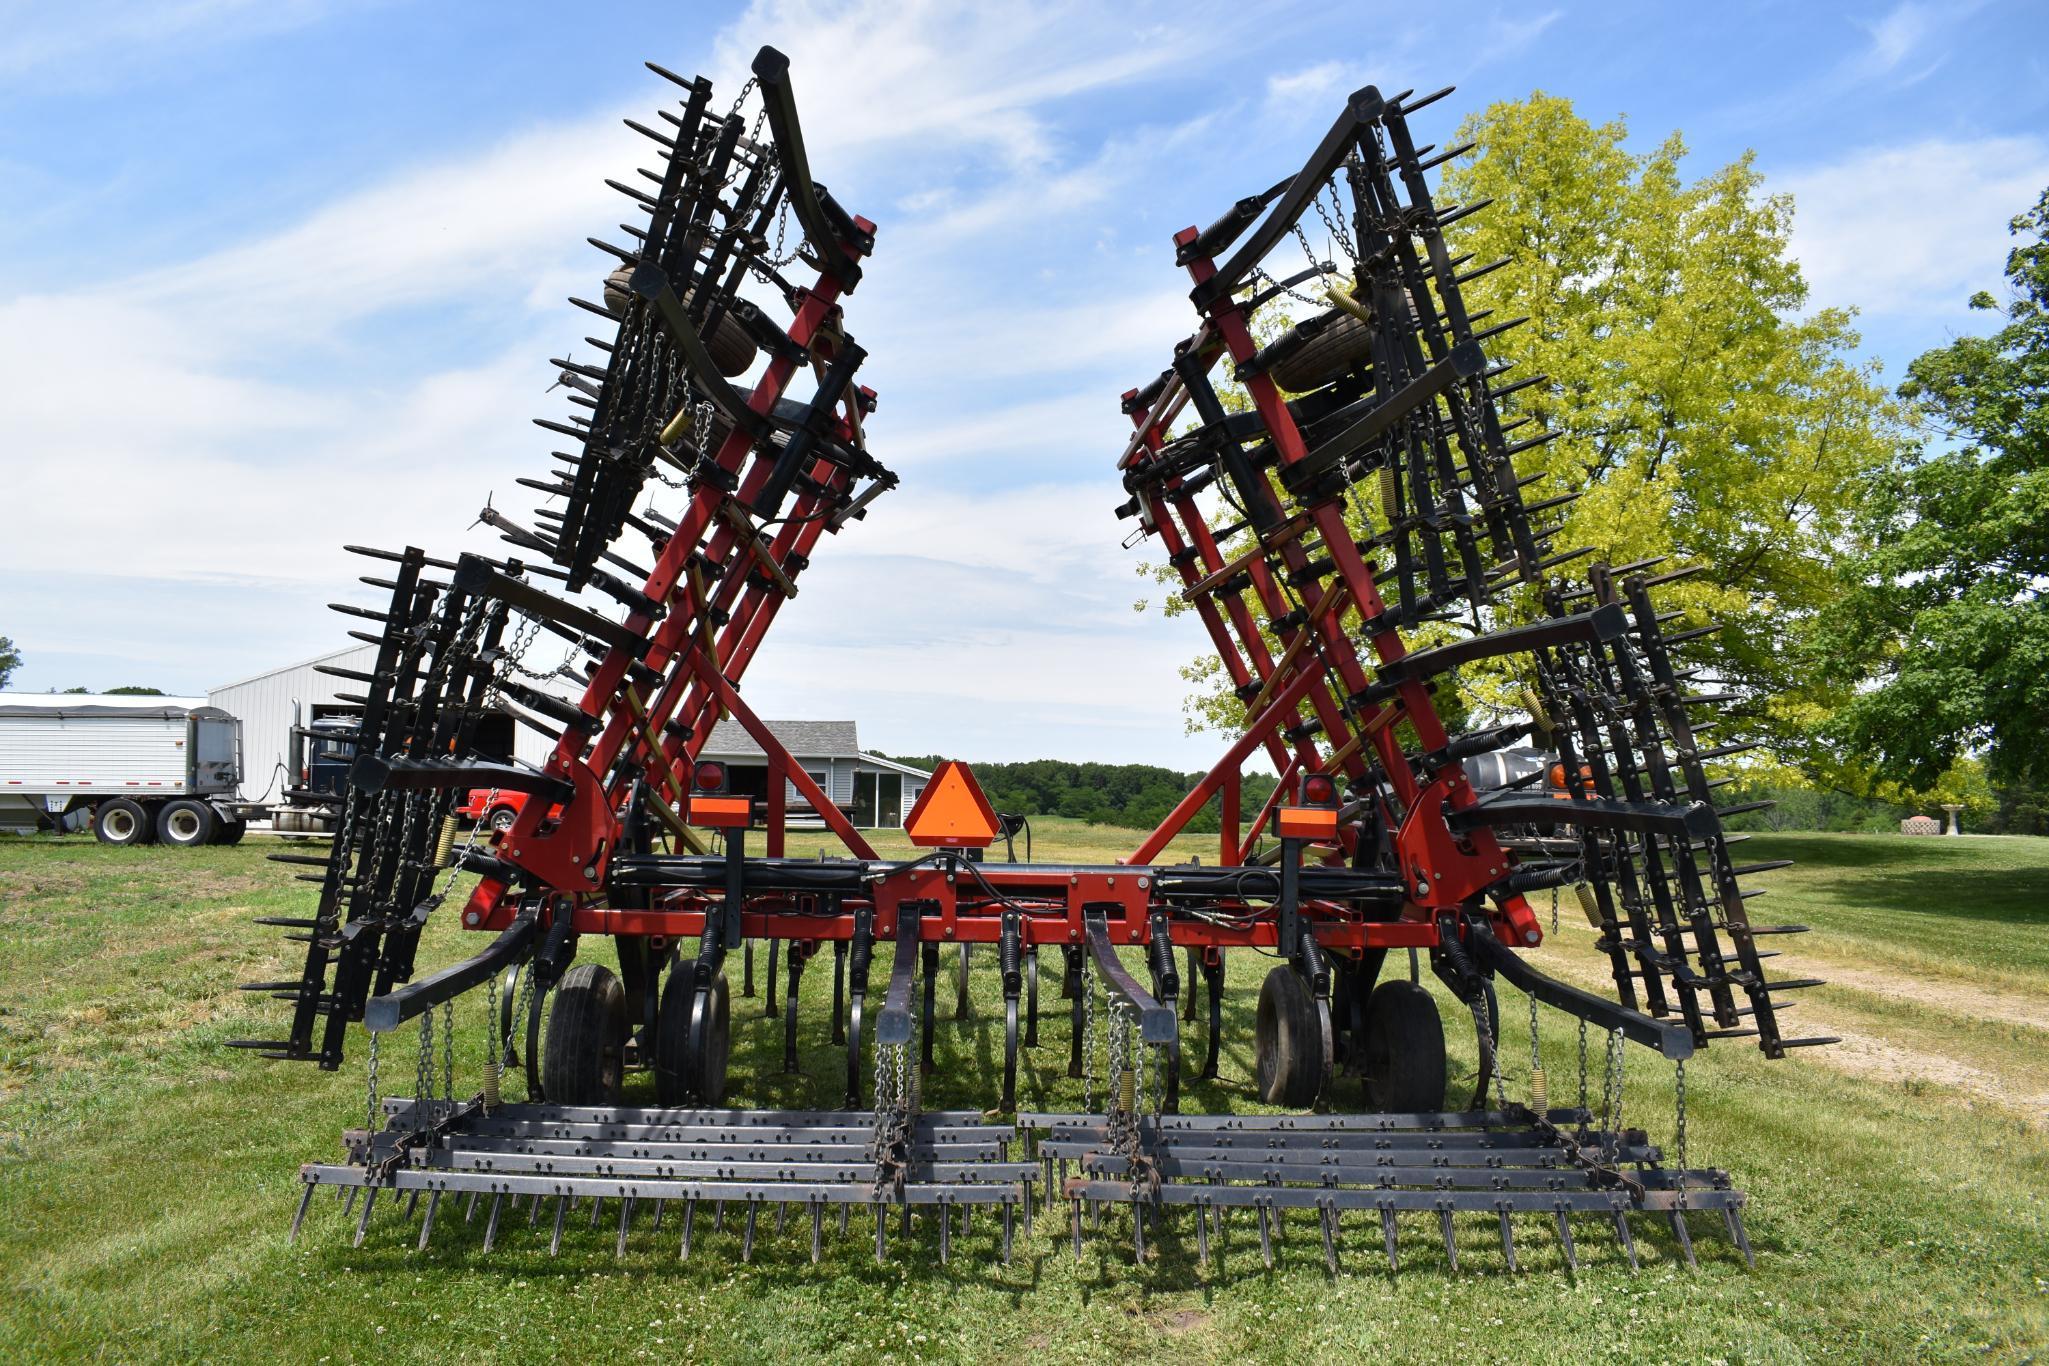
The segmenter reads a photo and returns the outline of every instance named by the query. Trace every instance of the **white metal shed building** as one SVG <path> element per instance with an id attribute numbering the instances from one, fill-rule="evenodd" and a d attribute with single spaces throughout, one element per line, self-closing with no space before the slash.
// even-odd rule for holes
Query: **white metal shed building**
<path id="1" fill-rule="evenodd" d="M 362 684 L 318 672 L 316 666 L 329 665 L 368 672 L 374 667 L 378 647 L 361 644 L 210 689 L 206 701 L 243 721 L 244 797 L 253 799 L 263 794 L 288 755 L 295 705 L 304 723 L 343 713 L 340 694 L 360 693 Z M 508 715 L 498 735 L 482 737 L 487 748 L 514 745 L 517 757 L 535 765 L 544 762 L 550 743 L 530 727 L 515 725 Z"/>

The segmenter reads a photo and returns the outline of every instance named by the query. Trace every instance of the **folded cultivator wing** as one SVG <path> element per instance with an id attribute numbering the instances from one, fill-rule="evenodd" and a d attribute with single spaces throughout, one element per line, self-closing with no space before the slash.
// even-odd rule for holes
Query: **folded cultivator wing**
<path id="1" fill-rule="evenodd" d="M 1129 860 L 1107 867 L 981 861 L 1002 828 L 964 768 L 942 767 L 909 820 L 923 858 L 884 861 L 739 697 L 738 681 L 817 547 L 897 481 L 867 450 L 860 350 L 842 316 L 875 233 L 812 179 L 781 54 L 763 48 L 747 90 L 721 117 L 702 78 L 645 127 L 658 166 L 617 187 L 637 210 L 601 292 L 596 364 L 556 361 L 575 412 L 539 425 L 566 439 L 533 525 L 483 511 L 521 558 L 369 551 L 389 600 L 351 634 L 378 647 L 373 668 L 352 673 L 357 761 L 331 853 L 290 857 L 321 890 L 314 916 L 285 922 L 307 951 L 300 980 L 250 984 L 291 1004 L 289 1036 L 242 1045 L 336 1069 L 351 1021 L 370 1031 L 368 1106 L 343 1162 L 305 1167 L 301 1221 L 318 1186 L 346 1189 L 360 1242 L 380 1192 L 405 1193 L 427 1245 L 443 1195 L 459 1195 L 489 1249 L 520 1212 L 558 1247 L 571 1209 L 614 1202 L 622 1254 L 641 1214 L 689 1254 L 703 1204 L 751 1256 L 761 1216 L 808 1223 L 813 1257 L 858 1214 L 879 1258 L 923 1216 L 944 1258 L 986 1205 L 1007 1259 L 1037 1205 L 1058 1208 L 1078 1254 L 1086 1225 L 1120 1209 L 1140 1259 L 1163 1237 L 1221 1257 L 1230 1210 L 1246 1211 L 1269 1263 L 1291 1210 L 1312 1215 L 1334 1271 L 1345 1215 L 1360 1215 L 1393 1266 L 1402 1214 L 1434 1224 L 1455 1267 L 1454 1214 L 1488 1215 L 1515 1265 L 1515 1216 L 1537 1216 L 1575 1263 L 1574 1216 L 1610 1227 L 1635 1262 L 1631 1214 L 1659 1213 L 1690 1261 L 1689 1210 L 1716 1211 L 1747 1258 L 1741 1196 L 1724 1173 L 1686 1165 L 1683 1063 L 1710 1038 L 1751 1035 L 1769 1056 L 1818 1040 L 1785 1038 L 1771 981 L 1752 926 L 1704 765 L 1717 757 L 1683 648 L 1652 601 L 1653 565 L 1607 566 L 1551 545 L 1560 497 L 1525 503 L 1514 457 L 1543 440 L 1502 415 L 1503 401 L 1539 378 L 1509 379 L 1484 348 L 1506 326 L 1467 312 L 1461 286 L 1491 268 L 1453 256 L 1441 230 L 1472 210 L 1434 206 L 1424 173 L 1452 155 L 1414 146 L 1407 117 L 1433 100 L 1358 92 L 1300 172 L 1176 241 L 1198 322 L 1153 383 L 1125 395 L 1124 515 L 1158 538 L 1246 711 L 1243 735 Z M 797 1070 L 798 986 L 811 959 L 830 949 L 844 1110 L 727 1108 L 732 1008 L 726 963 L 761 939 L 783 963 L 785 1071 Z M 1004 1004 L 999 1114 L 924 1110 L 943 946 L 967 1016 L 971 946 L 993 948 Z M 1259 990 L 1254 1115 L 1182 1115 L 1183 1092 L 1218 1079 L 1227 957 L 1278 958 Z M 1040 953 L 1057 949 L 1079 1112 L 1017 1113 L 1019 1056 L 1039 1043 Z M 1549 977 L 1523 957 L 1544 938 L 1529 893 L 1575 897 L 1610 963 L 1616 1000 Z M 1621 1122 L 1621 1069 L 1631 1041 L 1679 1066 L 1678 1161 Z M 1452 734 L 1431 694 L 1467 667 L 1518 678 L 1529 718 Z M 461 922 L 495 937 L 477 956 L 414 981 L 419 933 L 464 871 L 478 875 Z M 1481 1066 L 1467 1108 L 1451 1109 L 1443 1023 L 1418 975 L 1423 958 L 1473 1019 Z M 1578 1102 L 1549 1105 L 1536 1026 L 1540 1003 L 1580 1021 Z M 729 791 L 723 766 L 698 762 L 713 723 L 733 717 L 765 752 L 766 799 Z M 1526 993 L 1532 1055 L 1527 1102 L 1506 1095 L 1496 980 Z M 454 1000 L 482 994 L 489 1038 L 480 1094 L 456 1096 Z M 499 711 L 548 734 L 555 748 L 539 769 L 481 750 L 480 723 Z M 852 858 L 786 858 L 786 788 L 845 842 Z M 457 800 L 471 788 L 525 794 L 511 827 L 458 840 Z M 1213 801 L 1224 811 L 1218 863 L 1160 864 L 1167 843 Z M 413 1096 L 380 1095 L 379 1042 L 410 1020 L 420 1029 Z M 1527 739 L 1548 753 L 1531 778 L 1479 786 L 1467 769 Z M 1273 799 L 1246 824 L 1240 770 L 1257 754 L 1282 775 Z M 523 661 L 543 634 L 581 663 L 541 674 Z M 1206 994 L 1203 1058 L 1183 1068 L 1182 1016 L 1192 1019 Z M 1589 1103 L 1589 1027 L 1603 1032 L 1600 1105 Z M 682 500 L 673 518 L 637 505 L 652 480 Z M 1318 260 L 1303 226 L 1312 212 L 1345 262 Z M 618 971 L 578 957 L 590 937 L 612 939 Z M 1261 344 L 1254 318 L 1309 305 Z M 505 1069 L 523 1068 L 525 1101 L 503 1100 Z M 1306 269 L 1269 264 L 1300 244 Z"/>

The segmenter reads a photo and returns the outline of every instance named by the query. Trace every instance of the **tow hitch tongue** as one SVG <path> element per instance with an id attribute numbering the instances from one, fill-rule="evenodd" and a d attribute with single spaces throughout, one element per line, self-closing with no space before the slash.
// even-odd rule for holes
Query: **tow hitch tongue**
<path id="1" fill-rule="evenodd" d="M 1253 1244 L 1271 1266 L 1302 1226 L 1333 1273 L 1349 1255 L 1459 1265 L 1461 1227 L 1484 1225 L 1511 1270 L 1529 1259 L 1533 1228 L 1573 1268 L 1591 1231 L 1635 1265 L 1640 1229 L 1691 1263 L 1695 1228 L 1718 1219 L 1747 1261 L 1743 1194 L 1688 1154 L 1685 1066 L 1711 1040 L 1751 1036 L 1769 1057 L 1825 1039 L 1787 1037 L 1785 993 L 1814 983 L 1768 979 L 1760 941 L 1802 928 L 1752 926 L 1742 879 L 1776 865 L 1735 861 L 1712 766 L 1743 748 L 1708 738 L 1720 689 L 1705 625 L 1658 606 L 1653 592 L 1696 568 L 1608 564 L 1554 544 L 1570 494 L 1525 497 L 1536 385 L 1487 351 L 1512 326 L 1465 297 L 1498 263 L 1469 261 L 1445 231 L 1485 206 L 1435 204 L 1427 172 L 1459 151 L 1416 146 L 1409 119 L 1447 93 L 1355 91 L 1301 168 L 1174 239 L 1196 316 L 1161 373 L 1122 398 L 1133 428 L 1116 459 L 1136 542 L 1155 537 L 1244 710 L 1239 735 L 1124 862 L 1096 866 L 1032 861 L 1029 820 L 996 811 L 965 764 L 943 763 L 905 813 L 898 797 L 924 774 L 868 755 L 854 786 L 761 720 L 740 691 L 750 663 L 824 549 L 899 482 L 868 446 L 876 403 L 848 317 L 878 230 L 835 200 L 808 160 L 787 59 L 764 47 L 736 101 L 654 66 L 676 98 L 641 123 L 649 164 L 616 181 L 630 217 L 581 300 L 595 334 L 554 362 L 569 410 L 538 425 L 560 439 L 531 517 L 484 508 L 509 557 L 362 548 L 376 605 L 336 604 L 374 658 L 339 673 L 355 761 L 329 852 L 279 855 L 319 890 L 311 915 L 268 919 L 304 949 L 297 979 L 248 984 L 289 1006 L 280 1036 L 237 1046 L 339 1069 L 352 1023 L 368 1033 L 365 1100 L 344 1161 L 306 1165 L 293 1235 L 332 1186 L 356 1243 L 397 1224 L 410 1239 L 593 1241 L 690 1255 L 705 1238 L 747 1260 L 762 1237 L 856 1238 L 882 1259 L 911 1237 L 949 1259 L 959 1238 L 1007 1260 L 1042 1206 L 1072 1248 L 1105 1227 L 1140 1259 L 1172 1239 L 1213 1269 Z M 823 1014 L 830 963 L 829 1110 L 733 1107 L 765 1079 L 728 1077 L 735 1030 L 779 1027 L 783 1073 L 810 1071 L 799 1000 Z M 1675 1073 L 1670 1155 L 1622 1116 L 1624 1062 L 1639 1047 Z M 1587 920 L 1613 995 L 1557 981 L 1530 952 L 1557 934 L 1560 901 Z M 1434 697 L 1474 668 L 1517 678 L 1522 711 L 1454 732 Z M 416 979 L 420 931 L 443 908 L 486 937 L 471 958 Z M 1547 1006 L 1578 1024 L 1576 1095 L 1553 1104 L 1539 1016 Z M 1426 964 L 1475 1035 L 1476 1073 L 1454 1076 Z M 1258 990 L 1253 1037 L 1225 1050 L 1227 970 Z M 539 766 L 507 758 L 485 723 L 507 713 L 551 744 Z M 790 857 L 791 804 L 836 836 L 846 856 Z M 918 858 L 880 859 L 862 831 L 901 818 Z M 484 1036 L 480 1089 L 458 1083 L 457 1040 Z M 1215 858 L 1168 850 L 1215 811 Z M 984 1089 L 941 1044 L 972 1033 Z M 1265 802 L 1247 803 L 1248 762 L 1280 776 Z M 976 982 L 1003 1000 L 1001 1022 L 975 1015 Z M 1045 968 L 1068 1020 L 1041 1019 Z M 761 763 L 728 767 L 737 735 Z M 502 816 L 461 830 L 457 808 Z"/>

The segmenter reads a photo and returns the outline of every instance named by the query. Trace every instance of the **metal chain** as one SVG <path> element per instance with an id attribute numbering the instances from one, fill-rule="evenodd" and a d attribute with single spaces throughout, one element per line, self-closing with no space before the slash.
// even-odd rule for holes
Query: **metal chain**
<path id="1" fill-rule="evenodd" d="M 433 1014 L 431 1009 L 420 1016 L 419 1054 L 416 1070 L 415 1109 L 416 1126 L 422 1109 L 429 1104 L 433 1089 L 434 1061 L 434 1031 Z"/>
<path id="2" fill-rule="evenodd" d="M 1333 219 L 1325 208 L 1321 191 L 1311 202 L 1335 243 L 1343 248 L 1348 258 L 1356 265 L 1359 255 L 1348 233 Z M 1338 196 L 1335 181 L 1326 182 L 1325 188 L 1330 191 L 1333 202 L 1337 205 L 1339 218 L 1343 218 L 1343 205 Z"/>
<path id="3" fill-rule="evenodd" d="M 1581 1121 L 1583 1129 L 1588 1102 L 1588 1047 L 1589 1023 L 1583 1016 L 1579 1021 L 1578 1038 L 1578 1083 L 1577 1106 L 1583 1117 Z"/>
<path id="4" fill-rule="evenodd" d="M 511 1029 L 517 1026 L 518 1022 L 529 1018 L 534 1008 L 536 992 L 534 960 L 530 958 L 521 974 L 521 999 L 508 1026 L 501 1057 L 509 1060 L 512 1056 Z"/>
<path id="5" fill-rule="evenodd" d="M 373 1135 L 379 1128 L 379 1033 L 372 1032 L 369 1037 L 367 1085 L 366 1128 Z"/>
<path id="6" fill-rule="evenodd" d="M 443 1058 L 443 1097 L 452 1109 L 455 1097 L 454 1074 L 454 1005 L 452 997 L 443 1002 L 441 1029 L 441 1046 Z"/>
<path id="7" fill-rule="evenodd" d="M 1624 1054 L 1625 1044 L 1623 1031 L 1619 1027 L 1610 1033 L 1607 1046 L 1603 1107 L 1604 1148 L 1612 1162 L 1620 1141 L 1622 1119 Z"/>
<path id="8" fill-rule="evenodd" d="M 1688 1112 L 1686 1078 L 1686 1060 L 1682 1058 L 1675 1061 L 1676 1116 L 1676 1156 L 1678 1203 L 1683 1211 L 1686 1206 L 1686 1173 L 1689 1167 L 1687 1152 L 1688 1141 L 1687 1124 Z"/>

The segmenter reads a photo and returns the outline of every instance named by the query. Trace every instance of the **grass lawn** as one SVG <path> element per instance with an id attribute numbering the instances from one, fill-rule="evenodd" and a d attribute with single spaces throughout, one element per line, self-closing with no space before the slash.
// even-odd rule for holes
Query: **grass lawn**
<path id="1" fill-rule="evenodd" d="M 1510 1275 L 1488 1225 L 1462 1225 L 1461 1273 L 1449 1273 L 1433 1227 L 1404 1222 L 1404 1273 L 1387 1276 L 1374 1229 L 1345 1226 L 1345 1275 L 1332 1281 L 1308 1225 L 1291 1230 L 1270 1273 L 1241 1231 L 1223 1268 L 1198 1271 L 1190 1238 L 1170 1230 L 1141 1269 L 1115 1219 L 1077 1263 L 1044 1221 L 1005 1268 L 986 1220 L 944 1268 L 929 1229 L 878 1267 L 860 1236 L 832 1243 L 814 1268 L 802 1233 L 764 1237 L 743 1267 L 737 1233 L 700 1232 L 691 1262 L 641 1224 L 623 1261 L 612 1256 L 613 1230 L 572 1225 L 559 1258 L 521 1221 L 483 1258 L 480 1232 L 447 1215 L 428 1253 L 382 1203 L 364 1248 L 351 1250 L 338 1207 L 319 1200 L 297 1247 L 284 1242 L 301 1161 L 336 1157 L 340 1129 L 363 1120 L 362 1036 L 342 1073 L 258 1061 L 222 1048 L 225 1039 L 274 1034 L 280 1006 L 236 992 L 235 982 L 295 974 L 278 932 L 249 925 L 251 915 L 307 913 L 311 893 L 256 840 L 228 850 L 109 849 L 82 839 L 0 839 L 0 1359 L 589 1359 L 1018 1358 L 1449 1356 L 1559 1360 L 2038 1357 L 2049 1343 L 2049 1132 L 2026 1104 L 1957 1090 L 1912 1063 L 1945 1047 L 1986 1074 L 2043 1089 L 2041 1023 L 1985 1018 L 1971 988 L 2049 1009 L 2049 841 L 1759 835 L 1744 853 L 1803 861 L 1768 878 L 1758 916 L 1812 924 L 1797 954 L 1865 970 L 1857 989 L 1815 993 L 1814 1010 L 1909 1060 L 1894 1076 L 1855 1071 L 1810 1051 L 1774 1064 L 1737 1045 L 1717 1045 L 1689 1071 L 1694 1161 L 1727 1167 L 1750 1193 L 1755 1273 L 1700 1224 L 1701 1270 L 1685 1271 L 1664 1231 L 1640 1222 L 1641 1273 L 1589 1225 L 1580 1230 L 1583 1270 L 1570 1277 L 1546 1228 L 1517 1228 L 1526 1272 Z M 809 980 L 803 1074 L 780 1075 L 780 1026 L 735 997 L 737 1104 L 831 1105 L 842 1059 L 825 1041 L 829 975 Z M 942 1020 L 932 1106 L 978 1106 L 992 1099 L 1002 1046 L 993 955 L 983 956 L 974 1021 Z M 1188 1088 L 1187 1108 L 1247 1111 L 1253 1003 L 1265 959 L 1233 959 L 1222 1081 Z M 1075 1106 L 1057 1000 L 1020 1083 L 1025 1106 Z M 1136 834 L 1036 821 L 1037 857 L 1098 863 L 1130 850 Z M 1671 1137 L 1671 1070 L 1632 1049 L 1627 1121 Z M 1553 1097 L 1571 1096 L 1574 1031 L 1549 1018 L 1541 1031 Z M 423 969 L 476 949 L 444 912 L 428 928 Z M 1504 991 L 1507 1058 L 1527 1071 L 1526 1015 Z M 1890 999 L 1885 980 L 1953 986 L 1956 1002 Z M 1570 926 L 1545 956 L 1600 968 Z M 480 1000 L 464 1013 L 471 1085 L 482 1027 Z M 1451 1029 L 1455 1073 L 1471 1073 L 1471 1039 Z M 1176 843 L 1175 855 L 1215 854 L 1199 837 Z M 412 1075 L 406 1048 L 387 1074 Z M 793 836 L 794 855 L 823 837 Z"/>

